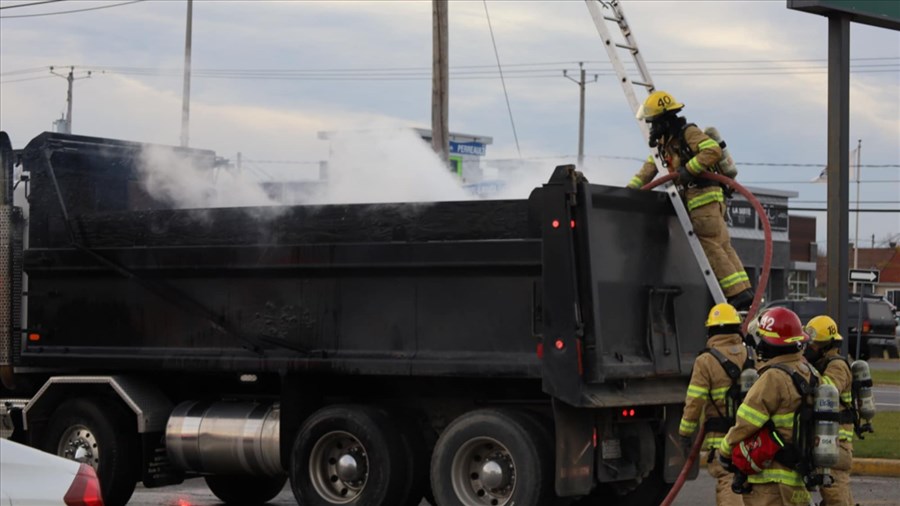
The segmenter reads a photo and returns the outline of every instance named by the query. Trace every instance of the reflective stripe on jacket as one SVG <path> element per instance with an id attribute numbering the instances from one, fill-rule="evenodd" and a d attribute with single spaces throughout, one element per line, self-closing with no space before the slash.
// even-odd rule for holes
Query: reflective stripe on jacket
<path id="1" fill-rule="evenodd" d="M 779 436 L 787 444 L 793 442 L 793 423 L 794 415 L 801 403 L 801 397 L 788 374 L 771 367 L 763 373 L 747 394 L 742 404 L 737 411 L 736 423 L 725 436 L 718 449 L 725 455 L 731 455 L 732 448 L 758 431 L 771 419 Z M 771 466 L 761 473 L 749 476 L 747 480 L 753 483 L 767 483 L 776 482 L 791 486 L 803 486 L 802 478 L 797 472 L 774 461 Z M 815 372 L 806 362 L 799 352 L 775 357 L 762 364 L 767 366 L 782 364 L 798 372 L 807 382 Z"/>
<path id="2" fill-rule="evenodd" d="M 695 125 L 689 124 L 683 131 L 684 140 L 691 152 L 696 154 L 688 160 L 681 160 L 681 138 L 663 138 L 661 141 L 667 162 L 666 167 L 670 173 L 677 171 L 678 167 L 683 166 L 693 174 L 697 175 L 704 171 L 708 170 L 722 159 L 722 149 L 717 142 L 713 140 Z M 651 154 L 627 186 L 631 188 L 639 188 L 653 180 L 658 172 Z M 703 189 L 708 190 L 716 189 L 720 195 L 722 190 L 717 186 Z M 688 210 L 692 209 L 688 203 Z M 717 201 L 723 201 L 723 198 Z"/>
<path id="3" fill-rule="evenodd" d="M 686 396 L 683 415 L 679 428 L 679 435 L 692 436 L 702 420 L 726 415 L 726 396 L 732 381 L 716 358 L 711 353 L 702 353 L 695 361 Z M 738 367 L 742 367 L 747 357 L 747 350 L 738 334 L 722 334 L 713 336 L 707 340 L 707 348 L 714 348 L 720 352 L 730 361 L 734 362 Z M 708 433 L 704 447 L 709 448 L 717 447 L 721 439 L 722 433 Z"/>

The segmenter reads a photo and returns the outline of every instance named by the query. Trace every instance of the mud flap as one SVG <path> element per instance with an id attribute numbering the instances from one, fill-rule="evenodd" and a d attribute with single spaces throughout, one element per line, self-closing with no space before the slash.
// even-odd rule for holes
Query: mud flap
<path id="1" fill-rule="evenodd" d="M 594 460 L 596 445 L 594 437 L 594 421 L 592 411 L 575 408 L 553 398 L 553 408 L 556 431 L 556 446 L 555 487 L 557 495 L 562 497 L 588 495 L 593 488 Z"/>
<path id="2" fill-rule="evenodd" d="M 683 405 L 668 405 L 666 408 L 666 416 L 664 428 L 665 445 L 663 465 L 663 480 L 667 483 L 674 483 L 683 468 L 687 456 L 683 451 L 679 443 L 679 436 L 678 431 L 681 418 L 683 411 Z M 699 473 L 699 464 L 700 458 L 698 457 L 694 462 L 688 474 L 687 478 L 691 480 L 696 479 Z"/>

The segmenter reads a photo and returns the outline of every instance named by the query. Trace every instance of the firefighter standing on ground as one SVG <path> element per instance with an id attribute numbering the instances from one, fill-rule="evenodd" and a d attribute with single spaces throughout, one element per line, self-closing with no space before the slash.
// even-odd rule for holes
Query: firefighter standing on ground
<path id="1" fill-rule="evenodd" d="M 838 442 L 839 456 L 838 464 L 831 469 L 831 473 L 834 478 L 834 485 L 820 488 L 823 501 L 822 505 L 831 506 L 853 506 L 853 502 L 850 487 L 850 472 L 852 457 L 853 420 L 850 408 L 853 402 L 851 389 L 853 380 L 850 366 L 845 357 L 840 355 L 840 348 L 842 337 L 837 330 L 837 325 L 832 318 L 823 315 L 811 318 L 805 329 L 810 341 L 804 355 L 809 362 L 814 365 L 822 377 L 823 382 L 833 385 L 840 393 L 840 415 L 841 423 Z"/>
<path id="2" fill-rule="evenodd" d="M 758 317 L 757 340 L 757 358 L 762 363 L 760 377 L 750 389 L 738 410 L 735 424 L 724 437 L 719 448 L 720 457 L 726 460 L 725 465 L 729 466 L 733 448 L 762 431 L 773 430 L 773 439 L 780 440 L 786 448 L 793 444 L 793 429 L 795 413 L 801 405 L 802 400 L 790 376 L 772 366 L 779 364 L 799 373 L 807 382 L 818 373 L 803 359 L 801 348 L 806 339 L 800 320 L 794 312 L 781 307 L 768 310 Z M 794 469 L 774 460 L 756 474 L 746 477 L 752 487 L 751 491 L 742 497 L 746 506 L 808 505 L 811 498 L 800 474 Z"/>
<path id="3" fill-rule="evenodd" d="M 713 170 L 723 155 L 721 146 L 693 124 L 689 124 L 676 113 L 685 107 L 666 92 L 656 91 L 650 95 L 638 111 L 637 117 L 650 123 L 650 147 L 657 149 L 662 160 L 670 173 L 679 172 L 678 183 L 695 232 L 724 294 L 732 305 L 741 310 L 749 308 L 753 297 L 748 276 L 739 257 L 731 246 L 730 238 L 724 218 L 725 207 L 723 190 L 719 183 L 698 177 L 704 171 Z M 634 189 L 638 189 L 653 180 L 658 172 L 652 154 L 627 186 Z"/>
<path id="4" fill-rule="evenodd" d="M 684 413 L 680 423 L 679 434 L 683 439 L 682 447 L 688 449 L 693 436 L 702 418 L 705 418 L 706 432 L 704 447 L 709 450 L 708 471 L 717 481 L 716 490 L 716 505 L 721 506 L 743 506 L 743 497 L 730 489 L 734 474 L 724 469 L 719 461 L 713 457 L 724 435 L 733 424 L 733 406 L 729 409 L 727 396 L 734 383 L 725 370 L 718 357 L 725 357 L 739 371 L 747 361 L 748 353 L 740 335 L 741 318 L 734 307 L 724 302 L 713 307 L 706 322 L 708 333 L 707 350 L 700 354 L 695 361 L 685 402 Z"/>

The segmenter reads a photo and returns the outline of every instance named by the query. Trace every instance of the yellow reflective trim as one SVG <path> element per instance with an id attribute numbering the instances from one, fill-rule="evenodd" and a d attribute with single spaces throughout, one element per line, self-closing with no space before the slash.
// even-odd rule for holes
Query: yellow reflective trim
<path id="1" fill-rule="evenodd" d="M 699 150 L 708 149 L 719 146 L 718 142 L 712 139 L 707 139 L 703 141 L 702 141 L 698 144 L 698 148 Z"/>
<path id="2" fill-rule="evenodd" d="M 849 392 L 844 392 L 846 393 L 841 393 L 840 396 L 841 401 L 845 403 L 846 404 L 848 404 L 852 402 L 852 394 Z"/>
<path id="3" fill-rule="evenodd" d="M 691 172 L 696 175 L 704 171 L 704 168 L 697 159 L 696 157 L 692 157 L 686 165 L 687 169 Z"/>
<path id="4" fill-rule="evenodd" d="M 710 450 L 718 449 L 725 437 L 706 437 L 704 443 L 704 447 Z"/>
<path id="5" fill-rule="evenodd" d="M 678 430 L 683 433 L 692 434 L 696 430 L 698 426 L 698 422 L 693 422 L 685 419 L 681 419 L 680 425 Z"/>
<path id="6" fill-rule="evenodd" d="M 723 439 L 719 445 L 718 449 L 723 455 L 730 456 L 732 451 L 730 446 L 725 438 L 721 438 Z"/>
<path id="7" fill-rule="evenodd" d="M 701 206 L 714 202 L 724 202 L 724 197 L 720 188 L 716 188 L 715 191 L 705 193 L 688 201 L 687 206 L 689 211 Z"/>
<path id="8" fill-rule="evenodd" d="M 839 439 L 845 441 L 852 441 L 854 433 L 852 430 L 839 429 Z"/>
<path id="9" fill-rule="evenodd" d="M 703 398 L 709 395 L 709 390 L 698 386 L 693 385 L 689 385 L 687 392 L 687 396 L 697 398 Z"/>
<path id="10" fill-rule="evenodd" d="M 725 289 L 744 281 L 749 281 L 748 275 L 743 271 L 739 271 L 741 272 L 736 272 L 723 278 L 718 281 L 721 288 Z"/>
<path id="11" fill-rule="evenodd" d="M 721 400 L 725 398 L 727 392 L 730 387 L 720 387 L 722 388 L 713 389 L 710 393 L 713 400 Z"/>
<path id="12" fill-rule="evenodd" d="M 766 415 L 752 408 L 746 404 L 741 404 L 737 412 L 737 416 L 757 427 L 762 427 L 769 419 Z"/>
<path id="13" fill-rule="evenodd" d="M 633 188 L 639 188 L 643 186 L 643 182 L 641 178 L 634 176 L 630 181 L 627 186 Z"/>
<path id="14" fill-rule="evenodd" d="M 784 469 L 770 468 L 765 468 L 760 473 L 748 476 L 749 483 L 768 483 L 775 482 L 794 487 L 805 487 L 801 477 L 797 472 Z"/>
<path id="15" fill-rule="evenodd" d="M 646 162 L 652 163 L 656 164 L 655 163 L 653 155 L 648 155 Z"/>
<path id="16" fill-rule="evenodd" d="M 794 424 L 794 413 L 787 413 L 785 414 L 777 414 L 772 416 L 771 418 L 775 426 L 781 428 L 792 428 Z"/>

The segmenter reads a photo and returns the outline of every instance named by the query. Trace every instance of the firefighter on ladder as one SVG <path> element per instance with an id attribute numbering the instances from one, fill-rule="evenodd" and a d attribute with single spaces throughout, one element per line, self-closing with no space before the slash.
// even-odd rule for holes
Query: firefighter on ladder
<path id="1" fill-rule="evenodd" d="M 749 455 L 757 467 L 746 479 L 750 483 L 749 492 L 742 497 L 746 506 L 809 505 L 811 497 L 800 473 L 779 461 L 790 459 L 776 457 L 778 449 L 792 447 L 795 414 L 803 401 L 795 386 L 791 376 L 781 371 L 772 371 L 779 366 L 796 372 L 808 382 L 818 373 L 804 360 L 801 349 L 807 339 L 798 316 L 789 309 L 777 307 L 766 311 L 759 316 L 755 338 L 758 361 L 763 362 L 759 378 L 750 389 L 738 410 L 735 424 L 724 437 L 719 447 L 720 458 L 726 468 L 732 468 L 732 450 L 736 447 L 753 451 L 768 452 L 766 456 Z M 763 435 L 766 443 L 752 446 L 746 443 L 756 438 L 756 444 Z"/>
<path id="2" fill-rule="evenodd" d="M 705 325 L 708 330 L 707 349 L 699 355 L 695 361 L 686 397 L 684 410 L 679 429 L 683 448 L 689 452 L 694 433 L 705 416 L 706 434 L 703 447 L 709 450 L 708 473 L 717 480 L 716 491 L 716 505 L 721 506 L 743 506 L 742 496 L 732 491 L 733 473 L 726 470 L 714 455 L 724 435 L 733 423 L 733 407 L 729 406 L 728 395 L 735 382 L 726 371 L 721 360 L 726 358 L 739 371 L 747 361 L 748 353 L 740 334 L 741 317 L 733 306 L 722 302 L 712 307 Z"/>
<path id="3" fill-rule="evenodd" d="M 839 453 L 838 464 L 831 469 L 831 473 L 834 478 L 834 485 L 820 488 L 823 501 L 820 506 L 853 506 L 850 485 L 850 470 L 852 462 L 853 416 L 851 409 L 853 402 L 851 389 L 853 378 L 850 366 L 846 358 L 840 355 L 840 348 L 843 337 L 838 333 L 836 321 L 822 314 L 811 319 L 805 329 L 810 341 L 804 354 L 807 360 L 816 367 L 824 382 L 835 386 L 840 396 L 840 422 L 838 449 Z"/>
<path id="4" fill-rule="evenodd" d="M 649 96 L 637 112 L 637 118 L 650 123 L 650 147 L 657 149 L 665 167 L 672 173 L 677 172 L 679 189 L 690 216 L 692 227 L 698 238 L 723 292 L 730 304 L 740 310 L 748 310 L 753 298 L 749 278 L 740 259 L 731 245 L 730 238 L 724 218 L 726 200 L 720 183 L 698 177 L 703 171 L 714 170 L 723 155 L 721 146 L 693 124 L 689 124 L 676 114 L 685 106 L 663 91 L 656 91 Z M 638 189 L 653 180 L 658 172 L 652 154 L 628 184 L 629 188 Z"/>

